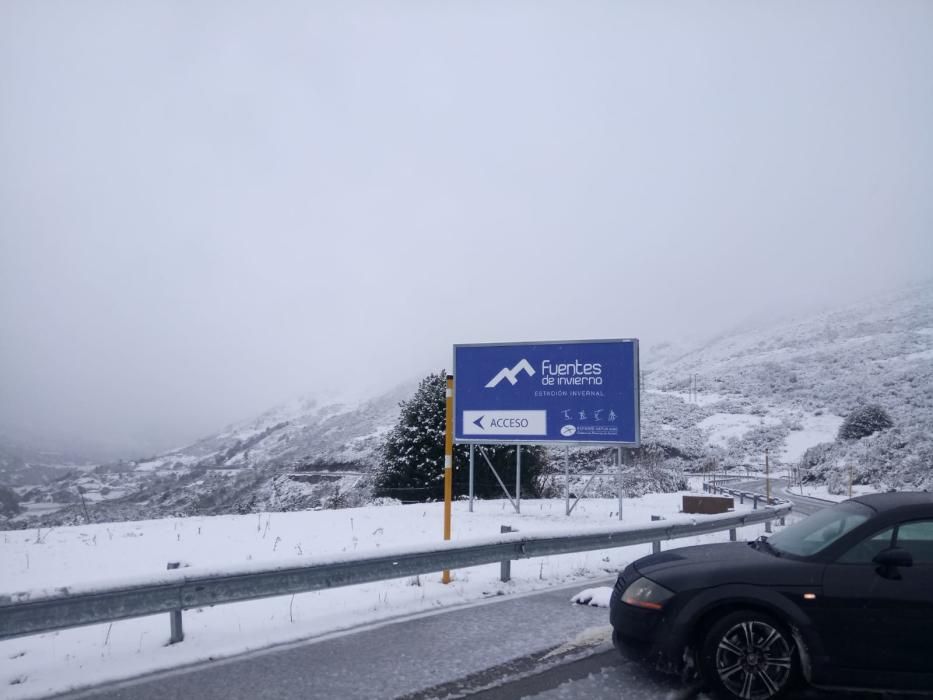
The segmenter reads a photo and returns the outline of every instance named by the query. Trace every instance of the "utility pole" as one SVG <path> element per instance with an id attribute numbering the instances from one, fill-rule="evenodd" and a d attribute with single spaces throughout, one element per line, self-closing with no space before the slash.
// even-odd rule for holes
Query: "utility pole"
<path id="1" fill-rule="evenodd" d="M 765 451 L 765 461 L 766 483 L 766 492 L 767 504 L 770 504 L 771 498 L 771 489 L 769 467 L 769 451 L 767 448 Z"/>

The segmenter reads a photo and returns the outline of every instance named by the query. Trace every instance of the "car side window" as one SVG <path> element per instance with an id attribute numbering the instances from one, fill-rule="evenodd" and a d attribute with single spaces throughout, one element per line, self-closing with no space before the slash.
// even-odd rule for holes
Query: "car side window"
<path id="1" fill-rule="evenodd" d="M 895 527 L 889 527 L 861 541 L 845 553 L 838 559 L 838 563 L 851 564 L 866 564 L 871 563 L 874 557 L 883 550 L 888 549 L 892 546 Z"/>
<path id="2" fill-rule="evenodd" d="M 933 520 L 904 523 L 899 526 L 895 546 L 906 550 L 911 553 L 915 564 L 933 564 Z"/>

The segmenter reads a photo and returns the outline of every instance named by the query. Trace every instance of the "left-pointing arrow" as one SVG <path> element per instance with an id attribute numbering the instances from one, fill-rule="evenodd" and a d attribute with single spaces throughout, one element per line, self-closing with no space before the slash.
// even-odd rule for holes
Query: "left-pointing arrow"
<path id="1" fill-rule="evenodd" d="M 485 416 L 480 416 L 480 417 L 473 421 L 473 424 L 477 426 L 478 428 L 483 429 L 482 421 L 484 417 Z"/>

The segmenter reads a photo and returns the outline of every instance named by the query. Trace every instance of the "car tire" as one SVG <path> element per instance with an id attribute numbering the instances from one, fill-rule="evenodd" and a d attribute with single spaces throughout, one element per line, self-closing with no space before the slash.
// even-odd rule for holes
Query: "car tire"
<path id="1" fill-rule="evenodd" d="M 787 695 L 797 684 L 799 676 L 799 662 L 793 637 L 787 627 L 768 614 L 752 610 L 740 610 L 728 614 L 713 622 L 704 637 L 699 652 L 699 664 L 704 680 L 716 696 L 728 700 L 776 700 Z"/>

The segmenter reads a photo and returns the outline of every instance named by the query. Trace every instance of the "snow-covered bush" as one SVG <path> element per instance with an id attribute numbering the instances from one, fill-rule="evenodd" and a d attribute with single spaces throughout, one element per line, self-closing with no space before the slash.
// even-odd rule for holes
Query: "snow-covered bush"
<path id="1" fill-rule="evenodd" d="M 887 412 L 880 406 L 876 404 L 869 404 L 853 410 L 845 419 L 840 427 L 838 435 L 839 439 L 852 440 L 863 438 L 885 429 L 892 427 L 893 423 Z"/>
<path id="2" fill-rule="evenodd" d="M 833 493 L 843 493 L 847 487 L 850 473 L 854 484 L 866 484 L 881 489 L 913 490 L 933 487 L 933 437 L 922 427 L 906 428 L 895 427 L 858 440 L 838 440 L 833 443 L 825 443 L 812 448 L 805 453 L 800 463 L 805 481 L 825 482 Z"/>

